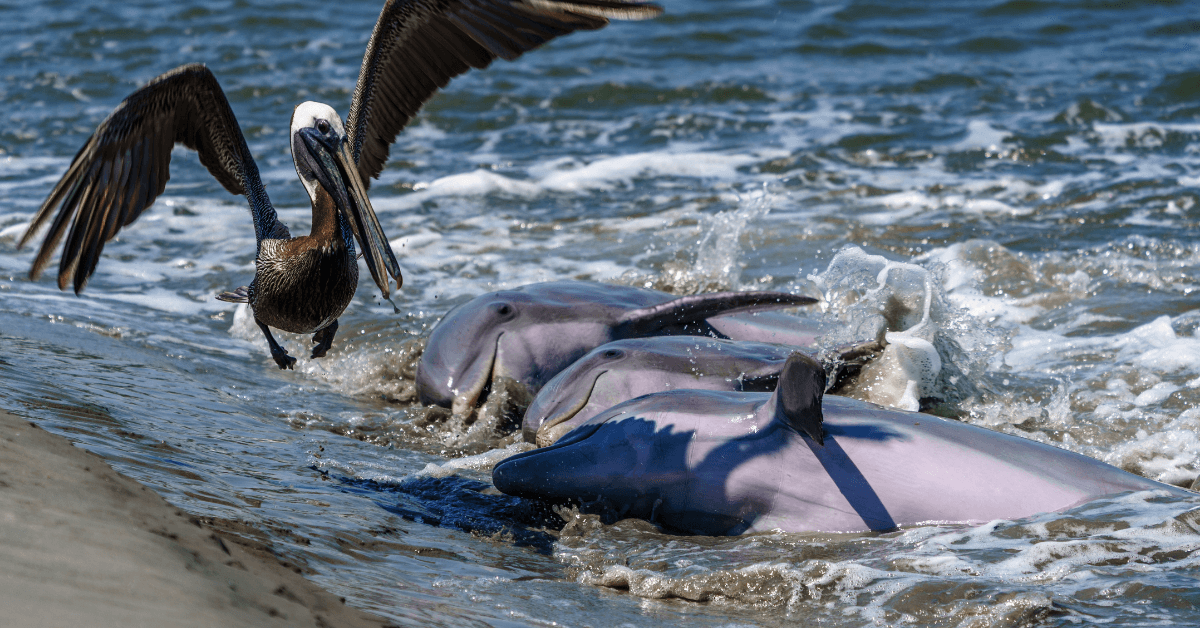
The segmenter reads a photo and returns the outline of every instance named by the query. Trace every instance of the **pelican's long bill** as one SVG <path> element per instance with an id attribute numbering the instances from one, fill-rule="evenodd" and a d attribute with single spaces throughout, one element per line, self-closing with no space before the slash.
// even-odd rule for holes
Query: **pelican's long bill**
<path id="1" fill-rule="evenodd" d="M 332 140 L 313 128 L 301 128 L 296 133 L 302 140 L 301 144 L 306 150 L 302 153 L 309 162 L 318 181 L 334 200 L 339 210 L 348 220 L 355 236 L 363 250 L 363 257 L 384 298 L 389 300 L 390 288 L 389 274 L 397 280 L 397 291 L 402 285 L 402 275 L 397 261 L 370 202 L 366 190 L 344 137 Z"/>

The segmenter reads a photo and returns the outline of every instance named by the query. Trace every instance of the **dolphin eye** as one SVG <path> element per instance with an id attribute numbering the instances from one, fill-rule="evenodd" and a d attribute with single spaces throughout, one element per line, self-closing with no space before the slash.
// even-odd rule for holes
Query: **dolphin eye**
<path id="1" fill-rule="evenodd" d="M 505 318 L 505 319 L 510 318 L 515 315 L 516 309 L 510 304 L 506 302 L 501 302 L 499 303 L 494 303 L 491 307 L 498 317 Z"/>
<path id="2" fill-rule="evenodd" d="M 326 134 L 330 132 L 331 127 L 328 121 L 323 119 L 316 120 L 315 126 L 316 130 L 322 134 Z"/>
<path id="3" fill-rule="evenodd" d="M 615 359 L 623 356 L 623 352 L 618 349 L 608 349 L 602 353 L 602 357 L 609 359 Z"/>

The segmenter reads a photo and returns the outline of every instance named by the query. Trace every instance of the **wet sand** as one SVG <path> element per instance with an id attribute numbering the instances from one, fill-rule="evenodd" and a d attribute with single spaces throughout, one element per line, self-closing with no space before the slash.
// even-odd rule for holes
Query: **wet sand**
<path id="1" fill-rule="evenodd" d="M 258 543 L 218 532 L 169 503 L 149 489 L 113 470 L 99 457 L 16 416 L 0 411 L 0 609 L 0 625 L 29 627 L 79 625 L 96 626 L 350 626 L 385 626 L 383 619 L 346 606 L 342 600 L 308 581 Z"/>

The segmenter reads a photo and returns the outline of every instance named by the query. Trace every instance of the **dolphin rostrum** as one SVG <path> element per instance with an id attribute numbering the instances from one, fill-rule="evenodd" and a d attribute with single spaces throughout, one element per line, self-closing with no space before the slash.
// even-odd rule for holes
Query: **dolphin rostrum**
<path id="1" fill-rule="evenodd" d="M 493 468 L 494 486 L 508 494 L 551 501 L 570 501 L 610 509 L 618 516 L 648 519 L 673 531 L 713 535 L 729 535 L 770 530 L 846 532 L 880 531 L 928 523 L 976 523 L 1066 509 L 1100 497 L 1130 491 L 1157 490 L 1181 497 L 1189 492 L 1132 474 L 1083 455 L 1030 440 L 934 416 L 895 410 L 848 398 L 817 395 L 819 365 L 796 363 L 783 374 L 775 393 L 757 393 L 674 390 L 636 398 L 600 413 L 550 446 L 512 456 Z M 824 443 L 810 433 L 818 420 Z"/>
<path id="2" fill-rule="evenodd" d="M 577 281 L 562 281 L 527 285 L 518 288 L 484 294 L 458 306 L 446 314 L 433 329 L 419 363 L 415 386 L 421 403 L 451 407 L 455 414 L 466 413 L 476 406 L 488 384 L 499 377 L 511 378 L 535 392 L 558 372 L 594 348 L 613 340 L 660 335 L 703 335 L 723 337 L 707 320 L 721 315 L 814 304 L 818 299 L 784 292 L 724 292 L 680 297 L 641 288 Z"/>
<path id="3" fill-rule="evenodd" d="M 526 411 L 523 422 L 524 439 L 544 448 L 599 412 L 638 396 L 676 389 L 695 389 L 748 392 L 770 392 L 775 389 L 784 365 L 797 348 L 778 344 L 687 336 L 660 336 L 615 341 L 598 347 L 570 365 L 545 384 Z M 884 348 L 879 340 L 835 348 L 824 367 L 832 384 L 847 367 L 857 367 Z"/>

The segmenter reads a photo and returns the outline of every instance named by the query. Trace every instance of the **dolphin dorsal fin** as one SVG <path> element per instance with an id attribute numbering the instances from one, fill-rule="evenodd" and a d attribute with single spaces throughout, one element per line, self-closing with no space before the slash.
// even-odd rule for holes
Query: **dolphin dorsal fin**
<path id="1" fill-rule="evenodd" d="M 747 373 L 742 376 L 739 390 L 742 392 L 772 392 L 777 388 L 780 375 L 779 371 L 759 373 Z"/>
<path id="2" fill-rule="evenodd" d="M 821 364 L 811 357 L 801 352 L 796 352 L 789 357 L 780 375 L 778 384 L 772 397 L 771 406 L 780 420 L 797 431 L 806 434 L 819 444 L 823 445 L 823 417 L 821 405 L 826 384 L 826 373 Z"/>
<path id="3" fill-rule="evenodd" d="M 623 315 L 617 323 L 623 332 L 618 337 L 643 337 L 657 334 L 670 327 L 693 324 L 700 325 L 709 317 L 740 312 L 748 312 L 815 304 L 819 301 L 814 297 L 774 291 L 754 291 L 750 292 L 723 292 L 686 296 L 656 305 L 632 310 Z"/>

